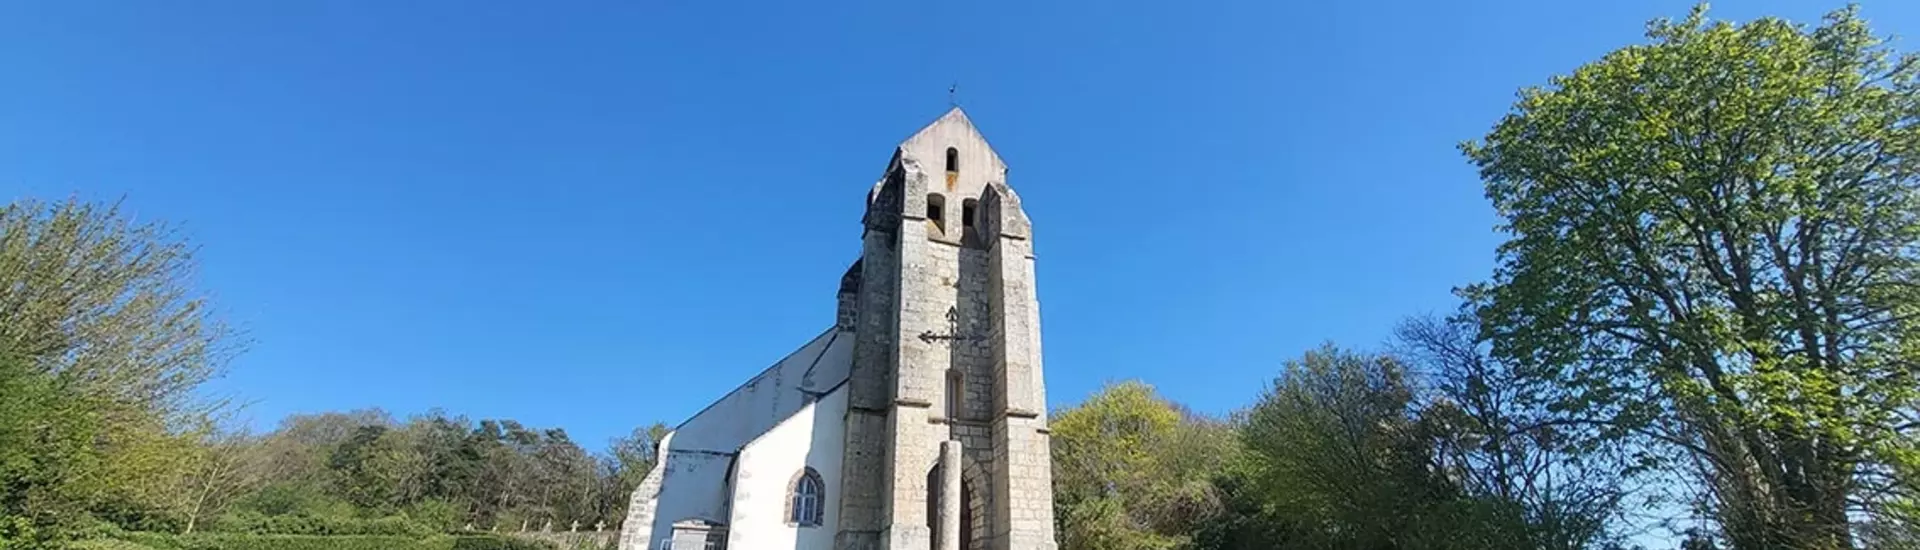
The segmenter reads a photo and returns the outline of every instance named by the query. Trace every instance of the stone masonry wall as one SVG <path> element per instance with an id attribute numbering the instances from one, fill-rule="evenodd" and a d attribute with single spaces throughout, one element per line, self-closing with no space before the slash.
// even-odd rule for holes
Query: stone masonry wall
<path id="1" fill-rule="evenodd" d="M 835 548 L 841 550 L 880 550 L 881 530 L 885 527 L 884 504 L 887 497 L 883 474 L 888 466 L 888 449 L 891 439 L 887 426 L 891 407 L 891 380 L 892 351 L 897 335 L 894 325 L 896 264 L 899 244 L 896 228 L 876 224 L 867 228 L 864 238 L 860 283 L 857 296 L 858 312 L 852 319 L 857 324 L 855 348 L 848 384 L 849 400 L 847 409 L 841 485 L 841 512 Z"/>
<path id="2" fill-rule="evenodd" d="M 996 495 L 1007 495 L 996 503 L 993 515 L 994 548 L 1012 550 L 1051 550 L 1056 547 L 1053 520 L 1049 432 L 1046 426 L 1044 385 L 1041 374 L 1039 321 L 1031 244 L 1022 234 L 1003 232 L 989 253 L 989 284 L 995 322 L 993 352 L 994 368 L 1002 385 L 996 399 L 1000 409 L 993 427 L 995 457 L 992 467 Z M 987 201 L 991 210 L 1017 208 L 1017 203 Z M 1000 211 L 1001 220 L 1011 217 Z"/>
<path id="3" fill-rule="evenodd" d="M 910 157 L 903 164 L 906 171 L 903 218 L 900 228 L 899 267 L 895 281 L 898 305 L 894 357 L 893 407 L 888 426 L 891 434 L 886 511 L 887 530 L 883 538 L 889 550 L 931 548 L 927 477 L 936 462 L 940 437 L 929 420 L 945 383 L 945 348 L 919 336 L 928 330 L 944 330 L 951 299 L 939 299 L 935 272 L 941 269 L 928 237 L 931 221 L 924 218 L 928 177 Z"/>
<path id="4" fill-rule="evenodd" d="M 939 290 L 952 293 L 956 315 L 954 332 L 961 337 L 949 341 L 950 370 L 958 373 L 961 381 L 959 395 L 945 395 L 942 399 L 953 400 L 957 414 L 947 419 L 947 437 L 961 442 L 968 462 L 976 466 L 974 472 L 991 472 L 995 456 L 990 428 L 993 415 L 993 394 L 999 386 L 994 372 L 992 323 L 993 310 L 989 294 L 988 251 L 979 248 L 945 246 L 940 252 L 953 254 L 954 272 L 951 286 Z M 993 516 L 989 513 L 970 514 L 974 525 L 965 526 L 975 534 L 971 537 L 974 548 L 985 548 L 993 538 Z M 980 506 L 983 513 L 991 509 L 995 492 L 990 490 L 991 484 L 982 479 L 973 481 L 976 486 L 987 486 L 973 492 L 971 505 Z"/>
<path id="5" fill-rule="evenodd" d="M 631 496 L 627 516 L 623 522 L 618 545 L 618 550 L 648 550 L 650 546 L 657 506 L 657 497 L 661 489 L 669 456 L 668 450 L 675 434 L 669 433 L 661 441 L 656 449 L 655 462 L 657 466 L 646 475 Z"/>
<path id="6" fill-rule="evenodd" d="M 1017 198 L 1003 182 L 1006 168 L 957 109 L 902 144 L 881 183 L 869 196 L 866 235 L 858 277 L 843 279 L 840 321 L 858 327 L 847 423 L 841 528 L 834 547 L 843 550 L 923 550 L 931 547 L 930 483 L 943 441 L 960 441 L 965 469 L 961 479 L 969 498 L 968 550 L 1054 550 L 1050 459 L 1029 226 Z M 958 158 L 957 169 L 935 173 L 924 162 L 941 163 L 941 157 Z M 929 215 L 931 192 L 944 207 Z M 857 298 L 845 292 L 857 285 Z"/>

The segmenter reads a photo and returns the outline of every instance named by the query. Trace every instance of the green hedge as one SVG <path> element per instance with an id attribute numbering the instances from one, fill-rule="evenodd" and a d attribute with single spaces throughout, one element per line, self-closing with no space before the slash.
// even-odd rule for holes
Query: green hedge
<path id="1" fill-rule="evenodd" d="M 224 533 L 242 533 L 262 535 L 358 535 L 395 536 L 419 538 L 436 534 L 440 531 L 425 523 L 398 516 L 370 519 L 292 514 L 270 516 L 249 512 L 221 516 L 206 527 L 206 531 Z"/>
<path id="2" fill-rule="evenodd" d="M 492 534 L 469 534 L 455 537 L 455 541 L 452 550 L 554 550 L 556 546 L 546 543 Z"/>
<path id="3" fill-rule="evenodd" d="M 67 546 L 71 550 L 160 550 L 146 545 L 126 540 L 114 539 L 90 539 L 76 541 Z"/>
<path id="4" fill-rule="evenodd" d="M 344 535 L 334 536 L 299 535 L 265 535 L 226 533 L 197 534 L 184 536 L 155 533 L 128 533 L 123 540 L 157 550 L 453 550 L 454 537 L 440 536 L 422 538 L 393 536 Z"/>
<path id="5" fill-rule="evenodd" d="M 142 532 L 129 532 L 111 540 L 88 541 L 87 550 L 555 550 L 551 544 L 491 534 L 474 534 L 455 536 L 440 535 L 424 537 L 361 535 L 270 535 L 235 533 L 205 533 L 188 535 Z"/>

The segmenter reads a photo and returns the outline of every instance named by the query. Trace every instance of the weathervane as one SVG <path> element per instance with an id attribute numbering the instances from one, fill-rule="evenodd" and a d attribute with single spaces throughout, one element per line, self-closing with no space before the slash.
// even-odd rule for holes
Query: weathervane
<path id="1" fill-rule="evenodd" d="M 958 85 L 956 80 L 949 88 L 949 98 L 950 106 L 957 107 L 959 106 L 957 99 L 957 89 Z"/>

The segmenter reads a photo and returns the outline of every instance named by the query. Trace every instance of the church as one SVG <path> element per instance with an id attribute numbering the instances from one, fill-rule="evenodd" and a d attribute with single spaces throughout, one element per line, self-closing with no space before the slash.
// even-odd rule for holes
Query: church
<path id="1" fill-rule="evenodd" d="M 897 146 L 882 176 L 866 195 L 861 254 L 840 279 L 833 326 L 675 428 L 658 446 L 656 466 L 634 492 L 619 543 L 620 550 L 1045 550 L 1055 549 L 1049 448 L 1030 222 L 1006 180 L 1007 168 L 963 111 L 956 107 Z"/>

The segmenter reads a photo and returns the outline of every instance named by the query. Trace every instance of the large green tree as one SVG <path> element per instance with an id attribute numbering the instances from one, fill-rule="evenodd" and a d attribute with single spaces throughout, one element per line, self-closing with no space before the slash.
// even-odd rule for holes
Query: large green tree
<path id="1" fill-rule="evenodd" d="M 1225 424 L 1193 414 L 1158 396 L 1153 388 L 1137 381 L 1109 385 L 1079 405 L 1056 412 L 1050 419 L 1055 506 L 1063 550 L 1149 550 L 1194 548 L 1193 532 L 1218 519 L 1224 509 L 1211 477 L 1229 466 L 1238 454 L 1232 433 Z"/>
<path id="2" fill-rule="evenodd" d="M 206 406 L 191 391 L 218 372 L 239 344 L 191 284 L 193 247 L 169 225 L 134 220 L 116 207 L 74 201 L 52 204 L 26 199 L 0 208 L 0 345 L 29 360 L 34 367 L 69 377 L 77 388 L 110 399 L 135 411 L 180 415 Z"/>
<path id="3" fill-rule="evenodd" d="M 101 466 L 102 456 L 93 441 L 101 432 L 100 417 L 91 410 L 91 401 L 74 391 L 68 381 L 30 368 L 24 360 L 0 353 L 0 550 L 38 549 L 62 542 L 98 496 L 103 481 L 94 474 Z"/>
<path id="4" fill-rule="evenodd" d="M 1417 416 L 1414 388 L 1404 365 L 1388 356 L 1346 351 L 1328 345 L 1287 363 L 1283 372 L 1248 412 L 1240 434 L 1253 468 L 1252 481 L 1278 522 L 1299 526 L 1300 545 L 1325 548 L 1397 548 L 1490 547 L 1485 540 L 1455 541 L 1473 535 L 1461 522 L 1454 489 L 1434 469 L 1432 447 Z"/>
<path id="5" fill-rule="evenodd" d="M 63 494 L 88 512 L 140 527 L 168 527 L 188 514 L 189 501 L 183 498 L 209 411 L 221 404 L 198 397 L 193 390 L 218 372 L 238 344 L 191 283 L 192 247 L 166 224 L 135 220 L 115 207 L 74 201 L 53 203 L 25 200 L 0 207 L 0 346 L 14 357 L 14 383 L 20 384 L 23 410 L 58 415 L 26 429 L 63 425 L 71 411 L 84 411 L 88 431 L 83 452 L 57 444 L 9 448 L 33 460 L 72 464 L 54 453 L 74 452 L 99 457 L 86 469 L 63 479 L 88 479 L 89 490 L 76 492 L 53 488 L 60 478 L 11 476 L 1 482 L 37 495 Z M 35 437 L 58 437 L 68 443 L 69 430 L 40 431 Z M 44 499 L 38 507 L 56 506 Z"/>
<path id="6" fill-rule="evenodd" d="M 1483 139 L 1465 145 L 1508 234 L 1493 281 L 1469 291 L 1496 355 L 1565 388 L 1556 404 L 1564 422 L 1596 425 L 1656 442 L 1678 472 L 1693 474 L 1724 540 L 1737 548 L 1850 548 L 1855 513 L 1878 514 L 1913 494 L 1914 437 L 1920 294 L 1920 223 L 1914 193 L 1920 136 L 1915 57 L 1892 53 L 1852 8 L 1837 11 L 1813 28 L 1769 18 L 1738 24 L 1708 21 L 1701 7 L 1684 20 L 1652 22 L 1646 44 L 1627 47 L 1522 93 L 1516 106 Z"/>

